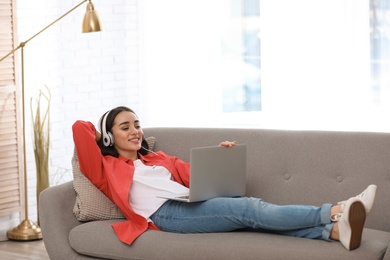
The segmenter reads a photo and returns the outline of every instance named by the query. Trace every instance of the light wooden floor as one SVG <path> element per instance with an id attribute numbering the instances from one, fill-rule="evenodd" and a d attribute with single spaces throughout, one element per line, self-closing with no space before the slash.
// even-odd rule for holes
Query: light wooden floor
<path id="1" fill-rule="evenodd" d="M 44 260 L 48 260 L 50 259 L 47 254 L 44 244 L 43 240 L 27 241 L 13 241 L 10 240 L 6 241 L 0 242 L 0 260 L 16 260 L 23 259 Z"/>

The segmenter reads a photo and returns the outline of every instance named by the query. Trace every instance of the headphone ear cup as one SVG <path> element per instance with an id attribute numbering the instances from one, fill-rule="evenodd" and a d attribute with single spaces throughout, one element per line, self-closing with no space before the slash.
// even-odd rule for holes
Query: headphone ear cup
<path id="1" fill-rule="evenodd" d="M 107 146 L 112 146 L 114 143 L 114 136 L 110 133 L 112 132 L 107 131 L 109 132 L 102 133 L 102 138 L 104 146 L 109 147 Z"/>
<path id="2" fill-rule="evenodd" d="M 114 143 L 114 137 L 111 132 L 108 131 L 107 134 L 107 136 L 109 140 L 109 144 L 111 147 Z"/>
<path id="3" fill-rule="evenodd" d="M 114 141 L 113 135 L 108 131 L 106 131 L 106 124 L 107 118 L 110 112 L 111 111 L 109 111 L 105 113 L 99 121 L 99 126 L 102 136 L 103 145 L 106 147 L 113 145 Z"/>

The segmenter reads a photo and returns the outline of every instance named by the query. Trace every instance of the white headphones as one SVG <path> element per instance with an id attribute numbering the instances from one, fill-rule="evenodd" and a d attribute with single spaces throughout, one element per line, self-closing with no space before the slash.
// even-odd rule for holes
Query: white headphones
<path id="1" fill-rule="evenodd" d="M 111 110 L 107 112 L 103 116 L 103 117 L 99 123 L 99 127 L 101 128 L 101 132 L 102 136 L 103 145 L 107 147 L 110 146 L 112 146 L 114 143 L 114 137 L 111 132 L 107 131 L 106 130 L 106 121 L 108 116 L 111 111 Z"/>

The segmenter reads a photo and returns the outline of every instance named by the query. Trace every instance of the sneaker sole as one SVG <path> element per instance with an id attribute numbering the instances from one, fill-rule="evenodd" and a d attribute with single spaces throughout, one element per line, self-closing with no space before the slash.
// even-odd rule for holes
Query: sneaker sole
<path id="1" fill-rule="evenodd" d="M 349 250 L 353 250 L 359 247 L 361 243 L 362 235 L 365 221 L 366 217 L 366 211 L 364 206 L 361 202 L 357 201 L 351 204 L 349 211 L 349 221 L 351 229 L 351 238 L 350 243 Z"/>

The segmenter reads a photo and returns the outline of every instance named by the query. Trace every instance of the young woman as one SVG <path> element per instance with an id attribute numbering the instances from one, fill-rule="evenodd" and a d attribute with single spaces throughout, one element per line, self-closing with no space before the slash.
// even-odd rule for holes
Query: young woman
<path id="1" fill-rule="evenodd" d="M 139 119 L 133 111 L 126 107 L 117 107 L 105 113 L 99 121 L 99 133 L 91 122 L 78 121 L 73 124 L 73 134 L 81 170 L 91 181 L 97 187 L 120 208 L 127 220 L 113 225 L 114 230 L 121 241 L 130 245 L 140 235 L 149 228 L 163 231 L 183 233 L 218 232 L 232 231 L 244 228 L 261 231 L 267 231 L 286 235 L 330 241 L 340 241 L 347 250 L 352 250 L 359 247 L 366 217 L 370 210 L 374 201 L 377 186 L 371 185 L 359 195 L 333 205 L 327 202 L 321 206 L 288 205 L 281 206 L 268 203 L 258 198 L 241 197 L 237 198 L 217 198 L 195 203 L 186 203 L 158 198 L 159 194 L 165 193 L 181 194 L 189 190 L 189 164 L 176 157 L 168 155 L 161 151 L 157 152 L 151 152 L 145 140 Z M 228 148 L 234 146 L 236 142 L 226 141 L 218 144 Z"/>

